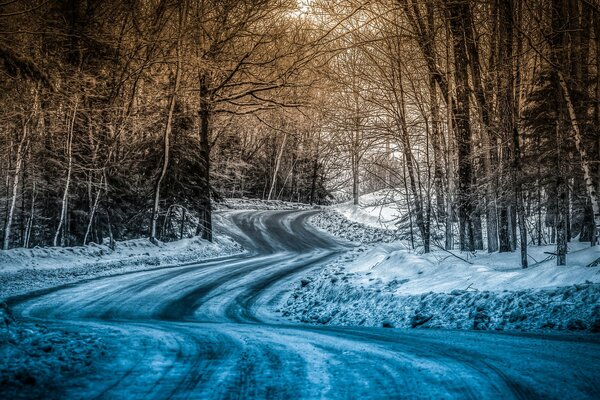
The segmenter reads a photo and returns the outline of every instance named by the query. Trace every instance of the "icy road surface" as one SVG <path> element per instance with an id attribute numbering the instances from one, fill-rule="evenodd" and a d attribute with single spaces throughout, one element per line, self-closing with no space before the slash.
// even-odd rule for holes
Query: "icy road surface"
<path id="1" fill-rule="evenodd" d="M 279 307 L 291 282 L 297 282 L 307 269 L 318 267 L 347 249 L 332 238 L 307 226 L 306 220 L 314 211 L 247 211 L 227 214 L 231 232 L 252 252 L 202 263 L 101 278 L 23 298 L 17 301 L 16 312 L 26 318 L 41 319 L 44 323 L 104 335 L 116 353 L 107 361 L 100 361 L 93 375 L 63 385 L 64 392 L 54 394 L 62 398 L 149 399 L 189 398 L 198 399 L 263 399 L 329 398 L 333 399 L 454 398 L 600 398 L 600 339 L 596 336 L 512 334 L 508 333 L 309 326 L 291 324 L 280 319 L 269 310 Z"/>

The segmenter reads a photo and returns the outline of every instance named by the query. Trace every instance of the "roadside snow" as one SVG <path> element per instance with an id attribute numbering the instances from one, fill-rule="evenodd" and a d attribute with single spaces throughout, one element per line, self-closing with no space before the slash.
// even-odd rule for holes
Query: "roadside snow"
<path id="1" fill-rule="evenodd" d="M 351 221 L 356 222 L 369 227 L 380 228 L 390 230 L 395 230 L 399 221 L 406 211 L 400 209 L 399 204 L 404 200 L 404 196 L 397 190 L 393 189 L 386 189 L 359 196 L 359 205 L 354 205 L 352 200 L 331 206 L 332 209 L 338 212 Z"/>
<path id="2" fill-rule="evenodd" d="M 0 303 L 0 398 L 8 399 L 29 398 L 54 398 L 64 379 L 83 374 L 90 368 L 95 359 L 106 355 L 104 344 L 97 336 L 88 335 L 64 329 L 50 328 L 44 325 L 29 323 L 21 323 L 14 320 L 6 306 Z"/>
<path id="3" fill-rule="evenodd" d="M 563 267 L 555 266 L 556 260 L 552 258 L 525 269 L 519 268 L 518 253 L 497 253 L 489 254 L 484 252 L 473 255 L 469 253 L 435 251 L 429 254 L 418 255 L 411 251 L 401 242 L 395 242 L 374 247 L 370 249 L 353 262 L 344 266 L 345 272 L 352 274 L 358 285 L 384 286 L 394 281 L 403 281 L 402 285 L 392 292 L 399 294 L 418 294 L 430 292 L 449 292 L 453 290 L 495 291 L 566 286 L 585 282 L 600 283 L 600 268 L 591 268 L 585 267 L 590 261 L 600 257 L 600 245 L 592 248 L 587 243 L 570 243 L 569 264 Z M 545 256 L 544 252 L 552 250 L 550 246 L 530 247 L 531 255 L 540 259 Z M 453 254 L 464 259 L 457 258 Z"/>
<path id="4" fill-rule="evenodd" d="M 600 268 L 590 268 L 585 266 L 600 256 L 600 245 L 592 248 L 587 243 L 574 242 L 569 244 L 568 266 L 558 268 L 552 255 L 553 246 L 530 247 L 531 267 L 524 270 L 519 268 L 519 253 L 466 253 L 438 250 L 426 255 L 412 251 L 404 241 L 395 240 L 393 232 L 351 221 L 330 208 L 309 220 L 316 226 L 338 237 L 357 243 L 357 247 L 319 271 L 314 271 L 297 283 L 281 311 L 284 316 L 297 321 L 337 325 L 356 325 L 398 327 L 437 327 L 461 329 L 506 329 L 529 330 L 547 329 L 600 331 Z"/>
<path id="5" fill-rule="evenodd" d="M 318 228 L 338 238 L 359 244 L 366 245 L 364 244 L 386 243 L 394 241 L 399 239 L 394 232 L 386 229 L 364 225 L 362 223 L 350 220 L 342 215 L 341 213 L 330 208 L 325 208 L 319 213 L 313 216 L 309 219 L 309 223 Z"/>
<path id="6" fill-rule="evenodd" d="M 174 242 L 153 244 L 147 239 L 139 239 L 117 242 L 114 251 L 105 245 L 92 244 L 85 246 L 57 248 L 40 248 L 26 249 L 18 248 L 0 252 L 0 299 L 37 290 L 75 282 L 84 279 L 177 264 L 236 254 L 243 251 L 242 247 L 227 236 L 216 234 L 212 244 L 197 237 L 179 240 Z"/>
<path id="7" fill-rule="evenodd" d="M 395 293 L 401 282 L 393 282 L 386 288 L 377 288 L 373 286 L 358 286 L 341 271 L 329 271 L 312 277 L 308 284 L 298 285 L 291 295 L 282 311 L 282 315 L 296 321 L 320 324 L 415 328 L 420 327 L 458 329 L 497 330 L 568 330 L 600 332 L 600 285 L 589 283 L 551 289 L 530 289 L 501 292 L 454 290 L 449 293 L 438 293 L 430 292 L 419 295 L 399 295 Z"/>
<path id="8" fill-rule="evenodd" d="M 220 210 L 297 210 L 314 208 L 313 206 L 302 203 L 289 202 L 278 200 L 266 200 L 242 198 L 228 198 L 223 200 L 219 203 L 215 204 L 215 209 Z"/>

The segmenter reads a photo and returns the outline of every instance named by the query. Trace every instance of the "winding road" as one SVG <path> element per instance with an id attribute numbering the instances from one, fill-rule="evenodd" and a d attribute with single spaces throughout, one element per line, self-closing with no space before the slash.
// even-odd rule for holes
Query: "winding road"
<path id="1" fill-rule="evenodd" d="M 280 318 L 273 310 L 282 306 L 291 285 L 311 268 L 318 268 L 348 249 L 347 245 L 309 226 L 305 221 L 314 211 L 247 211 L 226 213 L 228 232 L 249 249 L 248 253 L 198 263 L 95 279 L 21 299 L 14 310 L 23 317 L 103 335 L 115 351 L 114 356 L 99 362 L 93 373 L 65 386 L 61 398 L 151 399 L 299 399 L 490 398 L 600 398 L 600 340 L 597 336 L 513 334 L 507 333 L 316 326 L 293 324 Z"/>

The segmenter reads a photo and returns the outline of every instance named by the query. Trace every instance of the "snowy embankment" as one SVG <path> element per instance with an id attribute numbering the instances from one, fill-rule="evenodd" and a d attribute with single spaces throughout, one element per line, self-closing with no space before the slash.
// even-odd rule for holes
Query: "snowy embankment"
<path id="1" fill-rule="evenodd" d="M 420 327 L 464 329 L 509 330 L 557 330 L 600 331 L 600 268 L 588 268 L 587 264 L 600 256 L 600 247 L 590 248 L 589 244 L 574 242 L 569 244 L 569 266 L 557 267 L 553 258 L 546 253 L 553 251 L 552 246 L 529 248 L 533 266 L 525 270 L 519 269 L 518 253 L 499 254 L 447 252 L 439 250 L 423 256 L 408 248 L 404 242 L 394 240 L 393 231 L 349 220 L 336 211 L 329 209 L 310 220 L 314 225 L 344 239 L 357 243 L 357 247 L 319 271 L 313 272 L 298 283 L 282 309 L 282 315 L 297 321 L 323 324 L 398 327 Z M 361 222 L 367 212 L 363 209 L 346 215 L 362 215 Z"/>
<path id="2" fill-rule="evenodd" d="M 227 236 L 219 234 L 219 224 L 227 223 L 218 215 L 214 214 L 216 232 L 213 244 L 195 237 L 167 243 L 159 242 L 155 245 L 147 239 L 137 239 L 118 242 L 113 250 L 107 245 L 90 244 L 85 246 L 63 247 L 50 247 L 26 249 L 18 248 L 0 252 L 0 301 L 5 298 L 37 290 L 75 282 L 85 279 L 179 264 L 240 253 L 243 251 L 240 245 Z M 306 205 L 275 200 L 269 201 L 250 199 L 227 199 L 215 206 L 216 210 L 282 210 L 305 209 L 311 207 Z"/>
<path id="3" fill-rule="evenodd" d="M 147 238 L 117 242 L 114 250 L 105 245 L 90 244 L 86 246 L 58 248 L 13 249 L 0 252 L 0 394 L 0 398 L 13 398 L 18 394 L 26 393 L 33 398 L 43 398 L 52 387 L 59 386 L 62 378 L 84 374 L 92 365 L 95 358 L 107 356 L 103 343 L 99 337 L 35 323 L 18 321 L 12 318 L 9 308 L 1 301 L 8 297 L 88 279 L 197 261 L 203 259 L 220 257 L 242 252 L 241 246 L 224 235 L 216 234 L 213 244 L 195 237 L 174 242 L 153 244 Z"/>
<path id="4" fill-rule="evenodd" d="M 389 230 L 396 230 L 397 226 L 407 219 L 407 211 L 405 205 L 403 206 L 406 197 L 398 191 L 393 189 L 386 189 L 359 196 L 360 206 L 353 205 L 353 201 L 349 201 L 337 204 L 330 207 L 349 220 L 360 224 L 364 226 Z"/>
<path id="5" fill-rule="evenodd" d="M 95 359 L 106 356 L 106 349 L 99 337 L 69 330 L 52 328 L 39 324 L 25 324 L 15 321 L 9 309 L 0 303 L 0 372 L 0 398 L 12 399 L 23 398 L 53 398 L 50 392 L 58 389 L 65 377 L 82 374 L 91 367 Z"/>
<path id="6" fill-rule="evenodd" d="M 75 282 L 85 279 L 179 264 L 240 253 L 243 249 L 228 237 L 216 235 L 213 244 L 195 237 L 174 242 L 153 244 L 147 239 L 140 239 L 117 242 L 114 251 L 105 245 L 92 244 L 78 247 L 50 248 L 16 249 L 0 252 L 0 299 L 37 290 Z"/>
<path id="7" fill-rule="evenodd" d="M 213 244 L 195 237 L 174 242 L 153 244 L 147 239 L 139 239 L 117 242 L 114 250 L 105 245 L 92 244 L 85 246 L 54 248 L 13 249 L 0 252 L 0 398 L 38 398 L 53 397 L 47 392 L 58 388 L 64 378 L 85 374 L 92 367 L 95 359 L 108 356 L 106 347 L 98 336 L 31 322 L 23 322 L 13 318 L 10 308 L 1 301 L 13 296 L 93 278 L 174 265 L 230 255 L 243 252 L 242 247 L 227 236 L 218 233 L 219 227 L 225 222 L 215 214 L 217 231 Z M 281 202 L 267 206 L 260 202 L 243 200 L 231 202 L 224 208 L 233 207 L 263 209 L 270 207 L 279 209 L 290 206 Z"/>
<path id="8" fill-rule="evenodd" d="M 362 245 L 372 245 L 378 243 L 387 243 L 395 241 L 399 239 L 392 230 L 366 225 L 360 222 L 348 219 L 340 213 L 330 208 L 324 208 L 321 213 L 317 214 L 310 218 L 310 223 L 314 226 L 322 230 L 339 238 Z"/>
<path id="9" fill-rule="evenodd" d="M 290 202 L 279 200 L 266 200 L 242 198 L 222 199 L 221 203 L 215 204 L 215 209 L 220 210 L 297 210 L 313 208 L 313 206 L 307 204 Z"/>

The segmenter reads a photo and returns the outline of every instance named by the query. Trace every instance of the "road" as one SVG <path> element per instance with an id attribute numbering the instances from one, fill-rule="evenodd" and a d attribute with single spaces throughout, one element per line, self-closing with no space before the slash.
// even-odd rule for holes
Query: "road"
<path id="1" fill-rule="evenodd" d="M 490 398 L 600 398 L 600 340 L 593 336 L 514 334 L 507 333 L 316 326 L 293 324 L 280 319 L 272 310 L 281 305 L 289 288 L 307 269 L 317 268 L 347 249 L 346 245 L 308 226 L 305 221 L 314 211 L 232 212 L 224 217 L 231 222 L 229 232 L 252 251 L 246 254 L 187 265 L 96 279 L 23 299 L 14 309 L 22 317 L 104 335 L 114 352 L 107 360 L 99 362 L 93 373 L 63 387 L 62 398 L 147 399 L 289 399 Z"/>

